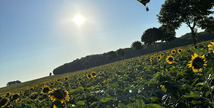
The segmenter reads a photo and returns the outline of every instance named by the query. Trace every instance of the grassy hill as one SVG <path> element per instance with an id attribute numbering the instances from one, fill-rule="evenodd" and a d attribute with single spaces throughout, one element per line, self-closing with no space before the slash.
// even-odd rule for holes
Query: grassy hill
<path id="1" fill-rule="evenodd" d="M 77 71 L 95 67 L 98 66 L 122 60 L 121 56 L 116 56 L 116 53 L 110 60 L 108 57 L 109 53 L 112 52 L 113 54 L 117 51 L 110 51 L 106 53 L 94 55 L 88 55 L 88 56 L 77 59 L 69 63 L 66 63 L 54 69 L 53 72 L 55 75 L 60 74 Z M 191 33 L 187 33 L 179 38 L 177 38 L 172 41 L 168 43 L 163 43 L 161 42 L 157 43 L 158 51 L 161 51 L 177 47 L 182 46 L 188 45 L 193 43 L 192 40 Z M 137 51 L 132 49 L 133 48 L 127 48 L 123 49 L 125 53 L 124 58 L 126 59 L 136 57 L 138 56 L 156 52 L 154 46 L 150 45 L 151 46 L 146 46 L 141 50 Z M 213 38 L 214 40 L 214 32 L 210 37 L 209 33 L 203 32 L 197 34 L 198 36 L 198 38 L 197 42 L 200 42 L 210 40 Z"/>
<path id="2" fill-rule="evenodd" d="M 214 73 L 213 67 L 214 63 L 214 55 L 212 49 L 208 49 L 209 41 L 198 43 L 197 47 L 190 45 L 171 49 L 136 57 L 115 62 L 85 70 L 72 73 L 68 73 L 40 79 L 20 84 L 14 85 L 0 89 L 0 106 L 13 106 L 17 108 L 30 107 L 44 108 L 51 107 L 63 108 L 65 107 L 70 108 L 74 107 L 79 108 L 101 108 L 106 107 L 111 108 L 115 107 L 122 108 L 140 108 L 144 107 L 151 108 L 161 108 L 165 107 L 169 108 L 176 107 L 180 108 L 191 107 L 213 107 L 214 103 L 213 97 Z"/>

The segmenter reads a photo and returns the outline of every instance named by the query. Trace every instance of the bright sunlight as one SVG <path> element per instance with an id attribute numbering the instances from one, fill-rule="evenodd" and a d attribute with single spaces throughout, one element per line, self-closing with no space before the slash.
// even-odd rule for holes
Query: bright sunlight
<path id="1" fill-rule="evenodd" d="M 82 25 L 85 21 L 85 17 L 79 14 L 77 15 L 73 18 L 73 21 L 78 25 Z"/>

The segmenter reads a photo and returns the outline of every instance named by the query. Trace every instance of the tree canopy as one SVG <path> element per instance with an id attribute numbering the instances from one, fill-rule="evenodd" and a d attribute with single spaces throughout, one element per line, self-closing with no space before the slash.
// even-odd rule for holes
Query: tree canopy
<path id="1" fill-rule="evenodd" d="M 164 4 L 163 4 L 160 12 L 158 16 L 158 19 L 160 23 L 169 29 L 172 30 L 178 29 L 181 25 L 183 23 L 188 24 L 186 25 L 190 28 L 192 35 L 193 43 L 196 44 L 196 39 L 197 39 L 196 35 L 197 29 L 196 31 L 196 27 L 200 20 L 205 17 L 212 13 L 212 11 L 211 10 L 214 4 L 214 0 L 166 0 Z"/>
<path id="2" fill-rule="evenodd" d="M 161 40 L 162 31 L 160 29 L 153 27 L 154 28 L 150 28 L 145 31 L 141 37 L 141 41 L 144 42 L 145 45 L 150 45 L 154 43 L 154 45 L 156 41 Z"/>
<path id="3" fill-rule="evenodd" d="M 135 49 L 133 50 L 138 50 L 142 49 L 142 43 L 140 41 L 136 41 L 132 43 L 131 48 Z"/>

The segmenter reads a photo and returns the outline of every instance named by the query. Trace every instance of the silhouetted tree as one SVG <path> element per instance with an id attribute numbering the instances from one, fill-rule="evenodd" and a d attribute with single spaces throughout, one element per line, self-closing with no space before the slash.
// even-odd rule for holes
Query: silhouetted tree
<path id="1" fill-rule="evenodd" d="M 160 29 L 162 33 L 161 32 L 161 36 L 160 39 L 163 43 L 164 41 L 168 43 L 176 38 L 175 35 L 176 34 L 175 30 L 167 30 L 167 28 L 163 26 L 162 26 L 158 29 Z"/>
<path id="2" fill-rule="evenodd" d="M 15 81 L 11 81 L 7 83 L 7 87 L 8 86 L 16 84 L 21 83 L 21 81 L 17 80 Z"/>
<path id="3" fill-rule="evenodd" d="M 210 16 L 212 17 L 204 17 L 201 21 L 200 19 L 199 24 L 198 27 L 199 25 L 202 29 L 206 29 L 204 30 L 209 33 L 210 38 L 211 38 L 211 34 L 214 30 L 214 17 Z M 213 42 L 213 37 L 212 40 Z"/>
<path id="4" fill-rule="evenodd" d="M 131 48 L 135 50 L 138 50 L 142 49 L 142 43 L 140 41 L 136 41 L 132 43 Z"/>
<path id="5" fill-rule="evenodd" d="M 160 29 L 153 27 L 154 28 L 150 28 L 145 31 L 141 37 L 141 41 L 144 42 L 145 45 L 151 45 L 152 44 L 155 48 L 157 52 L 157 48 L 156 41 L 161 40 L 162 32 Z"/>
<path id="6" fill-rule="evenodd" d="M 212 13 L 210 10 L 212 9 L 214 2 L 214 0 L 166 0 L 164 4 L 163 4 L 160 12 L 158 16 L 159 22 L 163 25 L 173 30 L 178 29 L 181 25 L 183 23 L 187 24 L 191 31 L 193 42 L 195 45 L 197 39 L 196 34 L 197 32 L 196 27 L 198 23 L 203 17 L 208 15 Z"/>
<path id="7" fill-rule="evenodd" d="M 117 56 L 121 56 L 123 60 L 125 54 L 124 50 L 120 48 L 120 50 L 119 48 L 116 52 Z"/>

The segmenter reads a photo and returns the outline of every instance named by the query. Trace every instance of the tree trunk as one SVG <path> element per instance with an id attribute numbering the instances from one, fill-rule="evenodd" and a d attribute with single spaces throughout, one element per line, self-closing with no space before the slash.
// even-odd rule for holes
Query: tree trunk
<path id="1" fill-rule="evenodd" d="M 156 51 L 158 54 L 158 50 L 156 49 L 158 49 L 156 43 L 153 44 Z"/>
<path id="2" fill-rule="evenodd" d="M 191 28 L 191 32 L 192 36 L 193 44 L 196 45 L 196 39 L 197 41 L 196 33 L 193 28 Z"/>
<path id="3" fill-rule="evenodd" d="M 213 38 L 211 36 L 211 32 L 209 32 L 209 36 L 213 43 Z"/>

